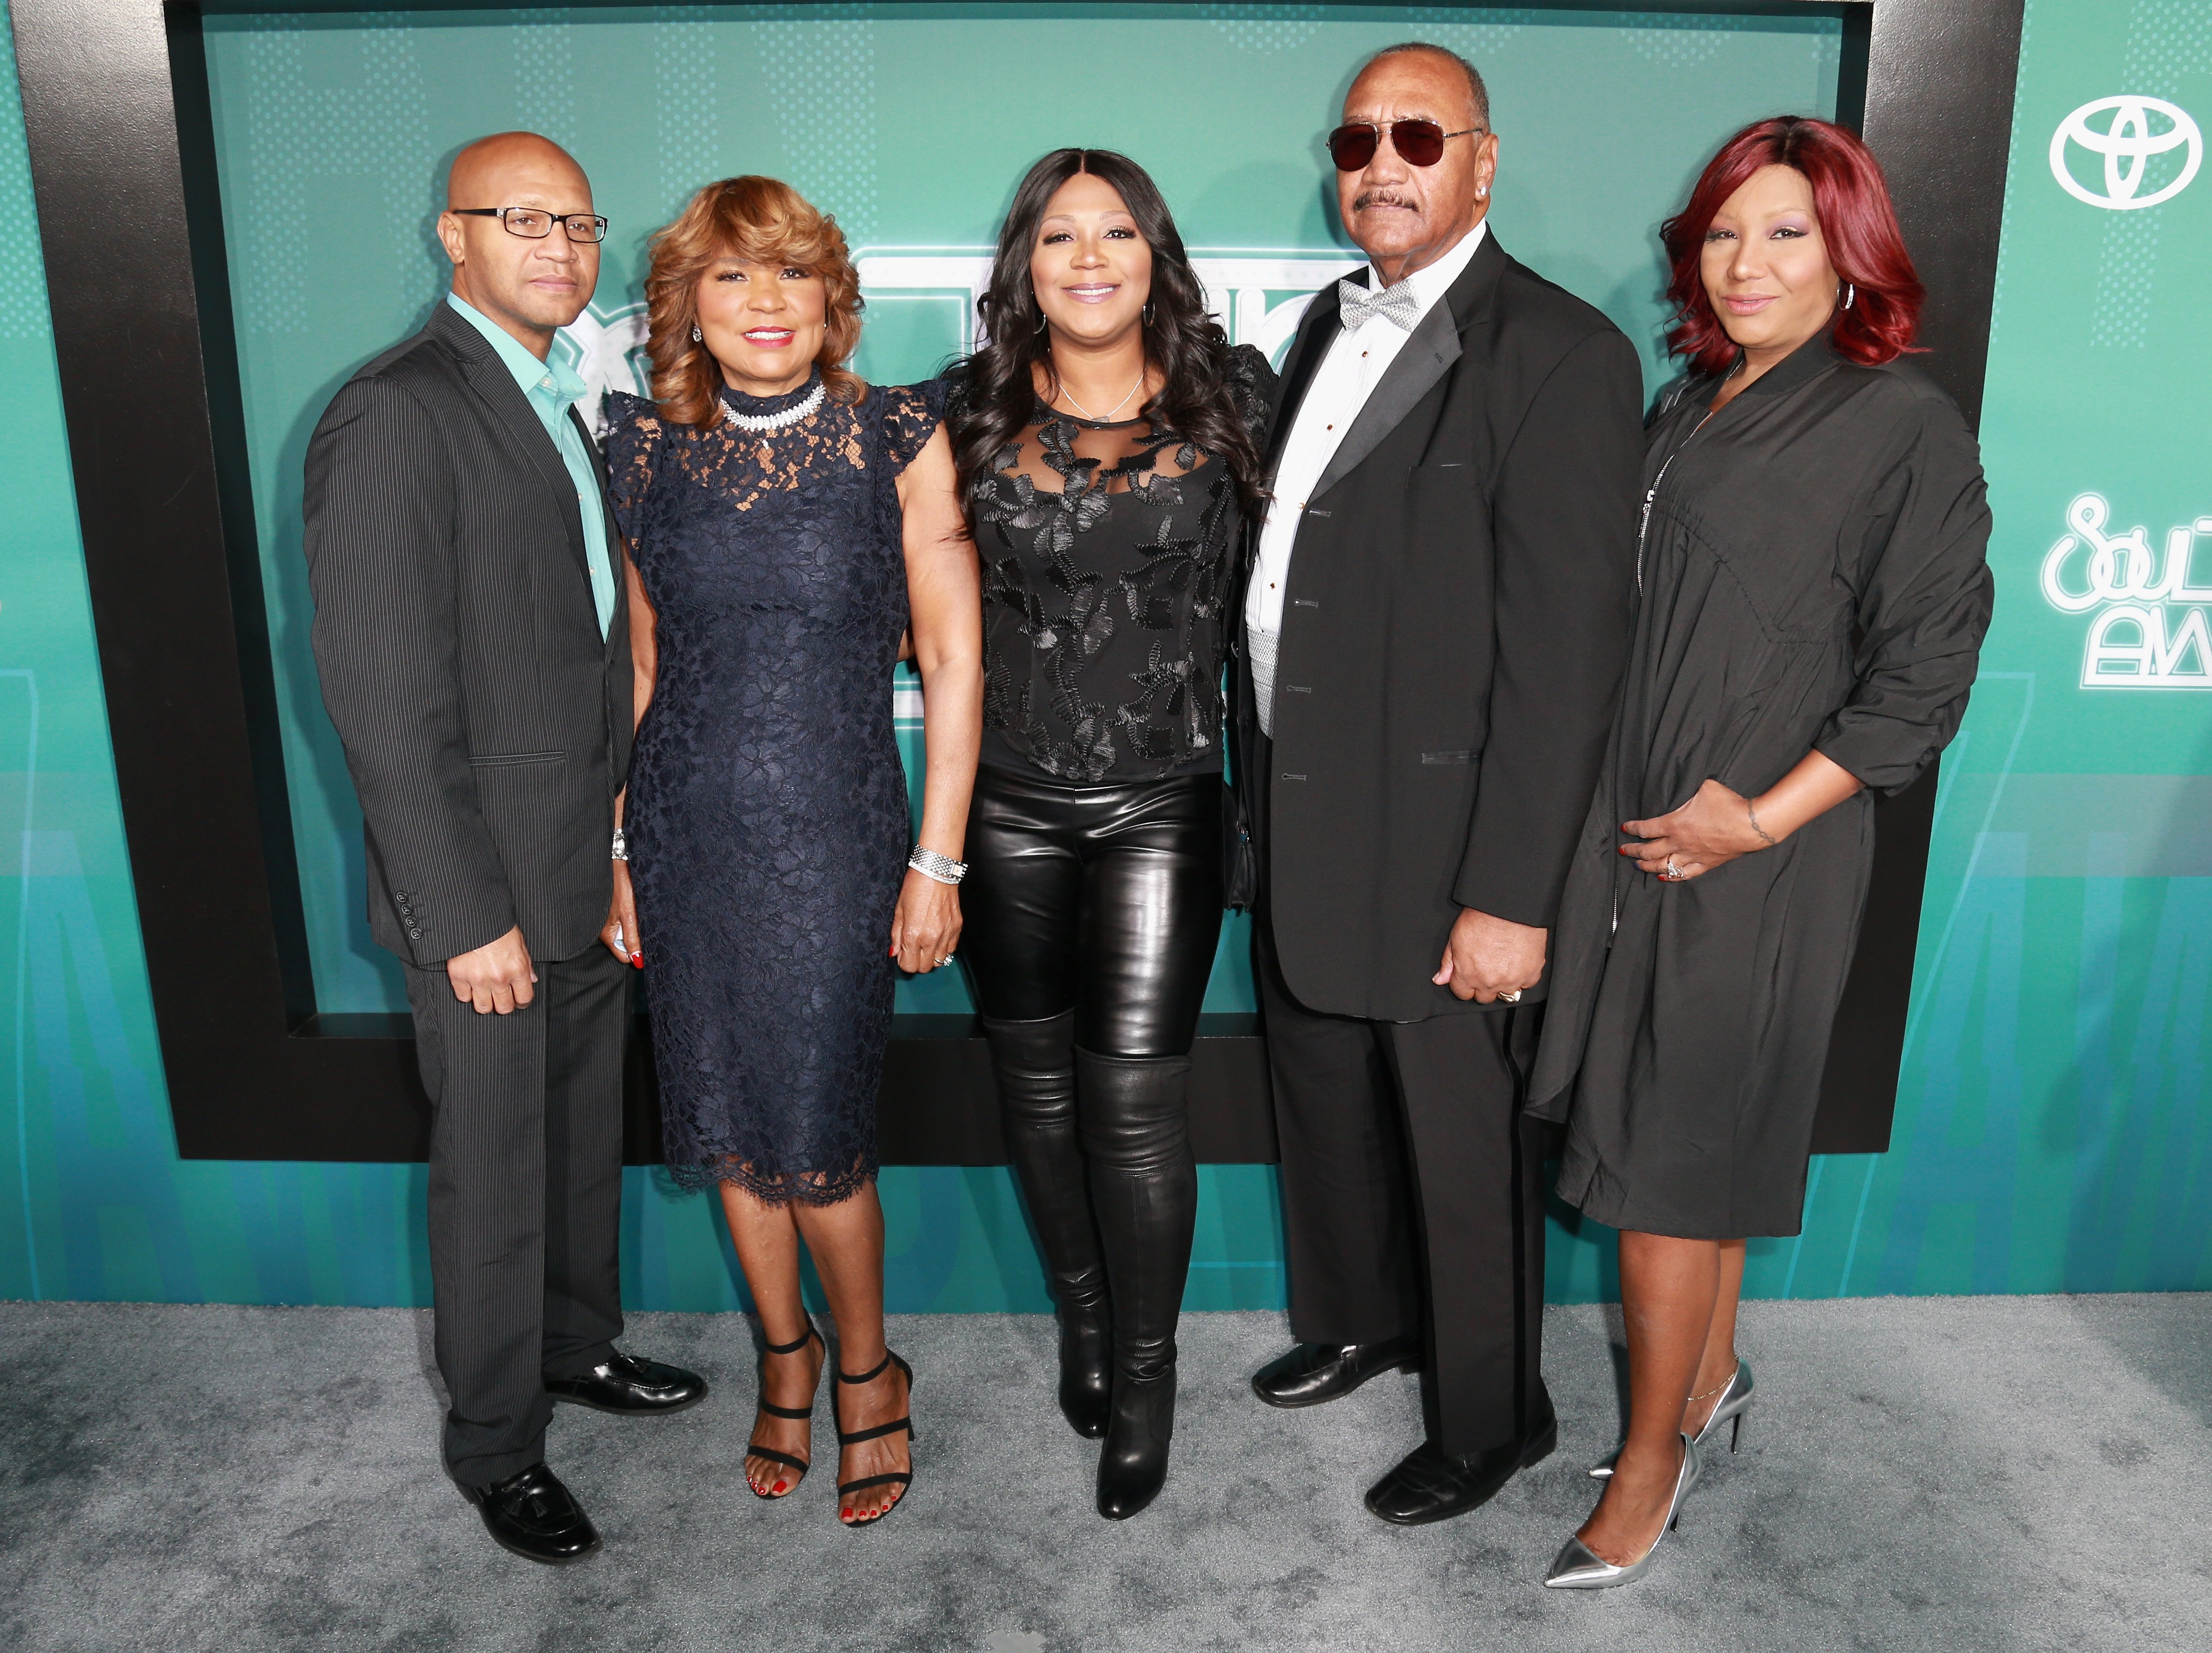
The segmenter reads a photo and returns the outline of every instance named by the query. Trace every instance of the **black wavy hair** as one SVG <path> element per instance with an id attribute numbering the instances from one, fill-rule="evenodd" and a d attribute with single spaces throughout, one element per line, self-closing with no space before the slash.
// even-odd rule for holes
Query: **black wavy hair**
<path id="1" fill-rule="evenodd" d="M 1163 374 L 1164 386 L 1139 412 L 1158 428 L 1172 432 L 1224 461 L 1247 506 L 1263 499 L 1261 453 L 1240 413 L 1232 387 L 1228 337 L 1206 308 L 1206 296 L 1162 195 L 1145 169 L 1126 156 L 1109 150 L 1066 148 L 1049 152 L 1033 165 L 1019 185 L 1000 234 L 988 288 L 976 305 L 988 338 L 983 347 L 948 370 L 958 389 L 952 404 L 952 442 L 963 504 L 972 526 L 1000 453 L 1034 417 L 1036 402 L 1034 368 L 1042 362 L 1051 374 L 1049 343 L 1031 283 L 1031 252 L 1051 199 L 1063 184 L 1081 173 L 1098 177 L 1117 191 L 1152 253 L 1151 294 L 1143 336 L 1147 362 Z"/>

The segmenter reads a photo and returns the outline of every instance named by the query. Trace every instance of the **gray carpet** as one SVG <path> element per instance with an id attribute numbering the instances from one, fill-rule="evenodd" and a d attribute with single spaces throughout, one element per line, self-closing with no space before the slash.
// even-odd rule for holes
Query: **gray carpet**
<path id="1" fill-rule="evenodd" d="M 605 1550 L 569 1570 L 538 1568 L 494 1548 L 436 1466 L 439 1403 L 424 1316 L 397 1310 L 0 1304 L 0 1647 L 43 1650 L 947 1650 L 951 1653 L 1104 1653 L 1121 1650 L 2202 1650 L 2212 1642 L 2212 1297 L 1893 1299 L 1749 1305 L 1741 1342 L 1762 1392 L 1735 1458 L 1722 1457 L 1646 1582 L 1615 1594 L 1547 1593 L 1536 1581 L 1593 1498 L 1580 1470 L 1613 1446 L 1619 1418 L 1613 1311 L 1554 1310 L 1546 1366 L 1564 1423 L 1562 1450 L 1474 1516 L 1408 1532 L 1368 1517 L 1358 1495 L 1418 1434 L 1413 1380 L 1389 1376 L 1337 1406 L 1288 1414 L 1255 1403 L 1243 1377 L 1285 1338 L 1273 1314 L 1198 1315 L 1184 1322 L 1184 1395 L 1173 1480 L 1152 1511 L 1119 1526 L 1090 1512 L 1091 1448 L 1066 1431 L 1051 1404 L 1049 1322 L 1036 1317 L 908 1316 L 892 1332 L 917 1369 L 918 1481 L 908 1506 L 876 1530 L 841 1530 L 826 1468 L 784 1504 L 757 1503 L 740 1474 L 752 1389 L 750 1326 L 734 1316 L 635 1316 L 629 1346 L 698 1367 L 719 1385 L 705 1407 L 652 1424 L 562 1409 L 550 1455 L 601 1526 Z"/>

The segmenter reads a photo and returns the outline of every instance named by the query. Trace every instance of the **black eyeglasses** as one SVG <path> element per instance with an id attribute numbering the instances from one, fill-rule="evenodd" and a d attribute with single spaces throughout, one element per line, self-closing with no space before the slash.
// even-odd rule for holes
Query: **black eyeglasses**
<path id="1" fill-rule="evenodd" d="M 481 216 L 499 218 L 509 234 L 530 239 L 543 239 L 549 236 L 556 222 L 562 223 L 571 242 L 604 242 L 610 222 L 605 217 L 582 214 L 557 216 L 542 210 L 516 207 L 449 210 L 458 216 Z"/>
<path id="2" fill-rule="evenodd" d="M 1410 165 L 1426 168 L 1440 161 L 1447 138 L 1486 132 L 1482 126 L 1447 133 L 1434 121 L 1409 118 L 1390 123 L 1387 128 L 1370 123 L 1351 123 L 1339 127 L 1328 135 L 1327 144 L 1336 168 L 1344 172 L 1358 172 L 1369 165 L 1377 151 L 1382 132 L 1387 131 L 1397 155 Z"/>

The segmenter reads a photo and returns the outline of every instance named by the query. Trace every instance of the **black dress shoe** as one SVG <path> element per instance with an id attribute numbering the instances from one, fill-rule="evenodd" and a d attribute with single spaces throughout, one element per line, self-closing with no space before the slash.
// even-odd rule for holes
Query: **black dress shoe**
<path id="1" fill-rule="evenodd" d="M 1548 1419 L 1529 1440 L 1465 1455 L 1448 1455 L 1425 1441 L 1368 1491 L 1364 1501 L 1370 1511 L 1384 1521 L 1401 1525 L 1424 1524 L 1449 1519 L 1475 1509 L 1492 1498 L 1516 1474 L 1547 1456 L 1557 1447 L 1557 1421 Z"/>
<path id="2" fill-rule="evenodd" d="M 1374 1376 L 1393 1369 L 1417 1372 L 1422 1364 L 1419 1340 L 1408 1336 L 1376 1343 L 1333 1346 L 1301 1343 L 1261 1370 L 1250 1382 L 1258 1398 L 1274 1407 L 1293 1408 L 1318 1405 L 1348 1395 Z"/>
<path id="3" fill-rule="evenodd" d="M 665 1364 L 617 1352 L 605 1362 L 572 1377 L 546 1380 L 545 1389 L 556 1400 L 622 1415 L 654 1415 L 680 1411 L 705 1398 L 708 1385 L 696 1374 Z"/>
<path id="4" fill-rule="evenodd" d="M 587 1516 L 560 1480 L 542 1462 L 483 1489 L 463 1489 L 478 1506 L 486 1528 L 496 1542 L 512 1553 L 538 1562 L 556 1565 L 574 1561 L 599 1547 L 600 1541 Z"/>

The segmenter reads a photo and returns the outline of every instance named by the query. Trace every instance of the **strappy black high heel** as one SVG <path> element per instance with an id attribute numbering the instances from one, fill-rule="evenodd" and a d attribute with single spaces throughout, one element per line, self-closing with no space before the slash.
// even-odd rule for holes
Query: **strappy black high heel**
<path id="1" fill-rule="evenodd" d="M 895 1364 L 908 1381 L 909 1415 L 872 1428 L 848 1432 L 842 1427 L 842 1408 L 837 1403 L 837 1392 L 833 1390 L 833 1414 L 838 1421 L 837 1439 L 840 1448 L 903 1431 L 908 1437 L 910 1452 L 914 1437 L 910 1417 L 913 1372 L 902 1358 L 887 1350 L 884 1359 L 864 1376 L 849 1376 L 838 1368 L 834 1374 L 836 1383 L 859 1386 L 873 1382 Z M 908 1472 L 890 1472 L 840 1483 L 837 1489 L 841 1502 L 852 1492 L 878 1486 L 893 1485 L 910 1486 L 915 1477 Z M 841 1523 L 856 1528 L 878 1522 L 903 1503 L 904 1493 L 874 1515 Z"/>
<path id="2" fill-rule="evenodd" d="M 811 1467 L 809 1460 L 749 1442 L 745 1454 L 787 1466 L 796 1472 L 784 1492 L 763 1492 L 752 1486 L 756 1497 L 769 1501 L 781 1500 L 797 1490 Z M 807 1332 L 799 1339 L 783 1345 L 764 1344 L 760 1372 L 760 1391 L 765 1393 L 765 1356 L 793 1354 L 822 1340 L 819 1332 L 810 1323 Z M 794 1420 L 811 1420 L 813 1407 L 798 1408 L 775 1406 L 758 1398 L 756 1410 L 771 1416 Z"/>

